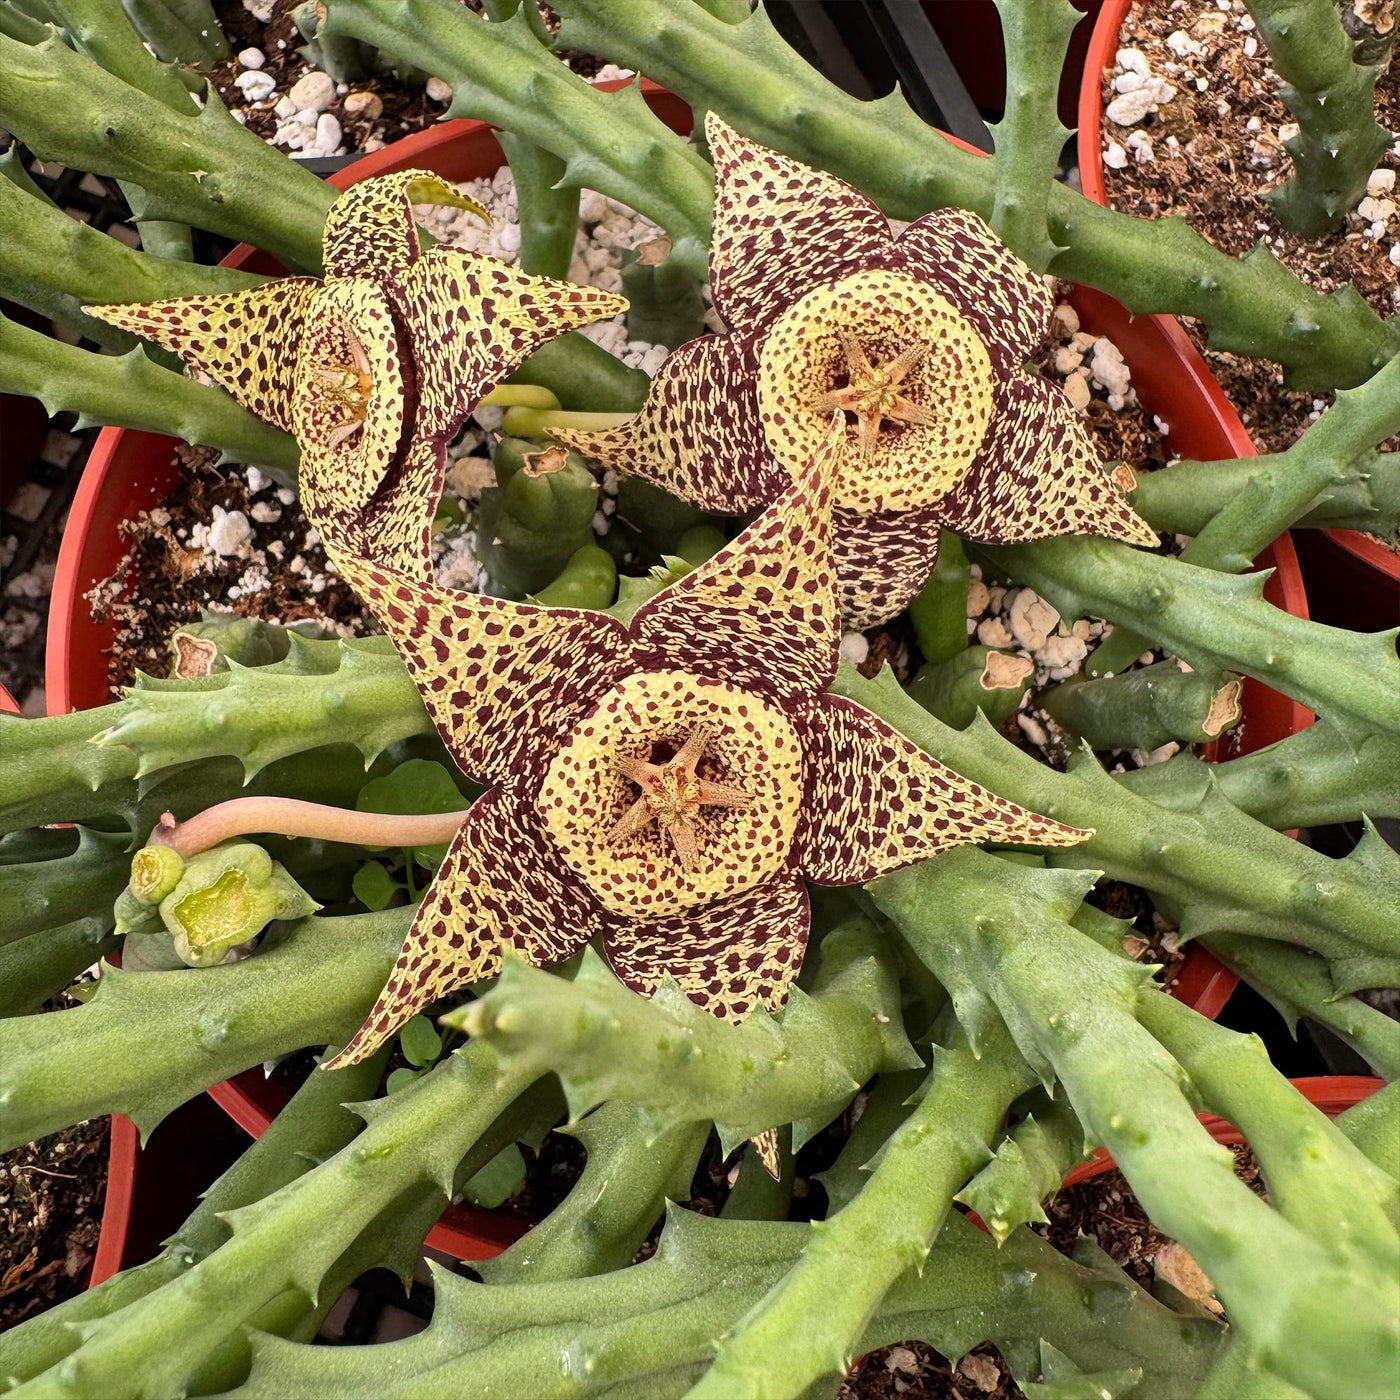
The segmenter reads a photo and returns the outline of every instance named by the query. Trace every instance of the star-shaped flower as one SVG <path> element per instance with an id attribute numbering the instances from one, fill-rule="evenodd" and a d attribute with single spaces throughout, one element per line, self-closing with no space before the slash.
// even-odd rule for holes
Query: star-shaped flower
<path id="1" fill-rule="evenodd" d="M 718 180 L 710 268 L 713 303 L 729 330 L 683 344 L 660 368 L 642 412 L 618 427 L 553 430 L 556 438 L 618 470 L 639 475 L 708 510 L 738 514 L 773 500 L 808 462 L 834 407 L 847 415 L 848 432 L 837 481 L 834 542 L 842 613 L 848 627 L 865 627 L 894 615 L 922 586 L 935 562 L 942 526 L 980 542 L 1001 543 L 1083 532 L 1155 547 L 1158 536 L 1130 509 L 1104 470 L 1076 411 L 1059 388 L 1023 366 L 1045 343 L 1054 305 L 1044 282 L 1014 256 L 974 213 L 943 209 L 920 218 L 895 239 L 879 207 L 842 181 L 748 141 L 710 112 L 705 126 Z"/>
<path id="2" fill-rule="evenodd" d="M 446 447 L 478 400 L 537 347 L 561 332 L 626 309 L 624 299 L 589 288 L 529 275 L 481 254 L 439 246 L 422 253 L 411 207 L 418 202 L 485 211 L 428 170 L 410 170 L 361 182 L 342 194 L 330 210 L 323 237 L 324 280 L 289 276 L 240 293 L 85 308 L 93 315 L 174 351 L 193 370 L 223 386 L 251 411 L 296 435 L 301 448 L 300 491 L 309 516 L 328 529 L 335 545 L 424 577 L 429 568 L 428 535 L 445 470 Z"/>
<path id="3" fill-rule="evenodd" d="M 837 418 L 798 481 L 715 558 L 638 608 L 628 626 L 600 611 L 541 608 L 448 589 L 378 562 L 348 557 L 343 569 L 399 649 L 447 746 L 466 774 L 490 787 L 469 811 L 414 922 L 392 976 L 365 1023 L 333 1064 L 360 1061 L 424 1005 L 455 988 L 494 975 L 507 951 L 540 965 L 563 960 L 597 935 L 619 978 L 645 995 L 668 977 L 713 1014 L 737 1021 L 758 1006 L 778 1007 L 800 966 L 809 932 L 805 881 L 834 885 L 859 883 L 953 845 L 985 841 L 1065 846 L 1089 834 L 1006 802 L 947 769 L 864 709 L 825 692 L 839 665 L 839 629 L 830 545 L 833 481 L 846 436 Z"/>

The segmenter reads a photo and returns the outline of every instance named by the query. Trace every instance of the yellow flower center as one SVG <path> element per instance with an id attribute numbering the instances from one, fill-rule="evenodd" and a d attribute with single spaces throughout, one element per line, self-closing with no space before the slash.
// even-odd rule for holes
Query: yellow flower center
<path id="1" fill-rule="evenodd" d="M 985 434 L 992 412 L 994 377 L 989 356 L 974 327 L 932 288 L 903 272 L 871 268 L 814 289 L 783 312 L 764 339 L 759 359 L 758 402 L 768 444 L 778 461 L 796 478 L 824 436 L 835 408 L 848 414 L 848 451 L 837 481 L 837 504 L 863 513 L 910 510 L 938 501 L 973 460 Z"/>
<path id="2" fill-rule="evenodd" d="M 783 712 L 750 692 L 681 671 L 636 674 L 613 687 L 575 727 L 548 768 L 538 799 L 539 810 L 566 863 L 582 877 L 606 909 L 633 916 L 672 913 L 751 889 L 786 865 L 800 814 L 803 792 L 803 759 L 796 731 Z"/>

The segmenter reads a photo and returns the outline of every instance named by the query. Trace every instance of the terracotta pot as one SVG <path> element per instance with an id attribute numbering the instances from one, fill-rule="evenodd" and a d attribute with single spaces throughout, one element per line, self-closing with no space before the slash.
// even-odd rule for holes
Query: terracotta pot
<path id="1" fill-rule="evenodd" d="M 1339 625 L 1359 626 L 1363 631 L 1391 628 L 1400 612 L 1400 555 L 1364 534 L 1343 529 L 1305 532 L 1328 542 L 1324 547 L 1307 551 L 1316 555 L 1318 592 L 1325 592 L 1329 583 L 1335 584 L 1339 608 L 1323 620 Z M 1095 22 L 1080 86 L 1077 143 L 1081 185 L 1084 195 L 1100 205 L 1107 205 L 1102 152 L 1103 106 L 1101 88 L 1102 73 L 1113 64 L 1120 42 L 1120 34 L 1133 0 L 1104 0 Z M 1257 455 L 1250 434 L 1202 360 L 1199 366 L 1228 422 L 1229 449 L 1213 455 L 1244 457 Z M 1153 316 L 1140 319 L 1158 321 L 1180 329 L 1173 317 Z M 1205 457 L 1196 451 L 1182 451 L 1183 456 Z"/>
<path id="2" fill-rule="evenodd" d="M 175 487 L 179 473 L 171 461 L 176 439 L 109 427 L 99 437 L 71 509 L 56 573 L 48 647 L 48 696 L 54 713 L 103 704 L 109 699 L 106 654 L 115 636 L 112 626 L 93 622 L 83 596 L 118 567 L 125 552 L 117 526 L 157 502 Z M 1073 299 L 1086 327 L 1113 337 L 1122 348 L 1144 403 L 1171 425 L 1175 440 L 1188 452 L 1208 457 L 1225 453 L 1224 400 L 1177 326 L 1160 318 L 1132 320 L 1117 302 L 1083 289 Z M 427 166 L 453 182 L 491 175 L 504 160 L 497 141 L 483 122 L 452 121 L 414 135 L 370 155 L 331 177 L 335 187 L 412 166 Z M 451 1206 L 427 1242 L 463 1258 L 488 1258 L 523 1233 L 524 1225 L 510 1216 Z M 290 1095 L 253 1068 L 208 1091 L 234 1121 L 255 1137 L 263 1132 Z M 1208 1016 L 1217 1016 L 1238 980 L 1202 949 L 1192 947 L 1172 993 Z M 1280 738 L 1310 718 L 1305 710 L 1262 686 L 1246 683 L 1246 748 L 1259 747 Z M 1292 548 L 1284 537 L 1265 559 L 1278 567 L 1267 588 L 1272 601 L 1301 617 L 1308 614 Z M 647 85 L 648 104 L 676 131 L 690 130 L 690 108 L 673 95 Z M 223 261 L 228 265 L 274 274 L 283 269 L 265 253 L 242 244 Z"/>
<path id="3" fill-rule="evenodd" d="M 1290 1082 L 1312 1103 L 1332 1119 L 1385 1086 L 1384 1079 L 1362 1076 L 1322 1076 L 1296 1079 Z M 1076 1166 L 1065 1176 L 1062 1186 L 1067 1187 L 1113 1169 L 1116 1164 L 1104 1148 L 1099 1148 L 1091 1159 Z M 1216 1141 L 1227 1146 L 1235 1146 L 1245 1141 L 1244 1136 L 1224 1119 L 1212 1114 L 1200 1114 L 1200 1121 Z"/>

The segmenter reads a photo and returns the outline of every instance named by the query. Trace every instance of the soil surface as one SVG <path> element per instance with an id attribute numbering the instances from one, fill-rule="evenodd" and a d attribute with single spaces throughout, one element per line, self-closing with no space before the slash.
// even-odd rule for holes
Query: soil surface
<path id="1" fill-rule="evenodd" d="M 81 1291 L 86 1285 L 99 1236 L 108 1168 L 108 1118 L 86 1121 L 0 1156 L 0 1331 Z"/>
<path id="2" fill-rule="evenodd" d="M 1120 34 L 1120 49 L 1139 51 L 1151 75 L 1170 83 L 1175 94 L 1139 121 L 1125 127 L 1104 116 L 1103 142 L 1110 161 L 1123 161 L 1121 168 L 1104 167 L 1106 195 L 1110 206 L 1136 214 L 1181 216 L 1219 248 L 1240 257 L 1263 238 L 1285 266 L 1322 293 L 1350 284 L 1385 318 L 1400 312 L 1400 270 L 1389 258 L 1389 250 L 1400 242 L 1400 213 L 1395 212 L 1396 187 L 1383 196 L 1392 206 L 1387 220 L 1374 221 L 1354 212 L 1337 232 L 1316 240 L 1304 239 L 1281 228 L 1264 196 L 1292 174 L 1292 161 L 1280 140 L 1294 120 L 1279 95 L 1281 82 L 1269 65 L 1267 49 L 1241 4 L 1222 10 L 1210 0 L 1186 0 L 1185 5 L 1134 4 Z M 1261 451 L 1281 451 L 1291 444 L 1332 398 L 1281 390 L 1282 376 L 1274 365 L 1205 350 L 1204 328 L 1188 319 L 1186 324 Z M 1393 61 L 1377 82 L 1377 120 L 1389 131 L 1400 132 L 1400 63 Z M 1125 72 L 1121 64 L 1108 67 L 1102 80 L 1105 105 L 1120 95 L 1113 85 Z M 1400 171 L 1399 142 L 1376 163 L 1381 170 Z M 1143 159 L 1143 137 L 1152 158 Z"/>

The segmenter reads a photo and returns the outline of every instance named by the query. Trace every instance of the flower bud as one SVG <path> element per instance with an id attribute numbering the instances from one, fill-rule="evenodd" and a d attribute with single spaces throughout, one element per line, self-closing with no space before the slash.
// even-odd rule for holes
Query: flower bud
<path id="1" fill-rule="evenodd" d="M 156 906 L 177 886 L 185 870 L 185 861 L 171 846 L 155 844 L 143 847 L 133 856 L 128 889 L 135 899 L 148 906 Z"/>
<path id="2" fill-rule="evenodd" d="M 176 887 L 160 902 L 160 916 L 172 935 L 178 956 L 190 967 L 203 967 L 221 963 L 231 950 L 255 937 L 273 920 L 301 918 L 320 908 L 259 845 L 233 840 L 190 859 Z"/>

